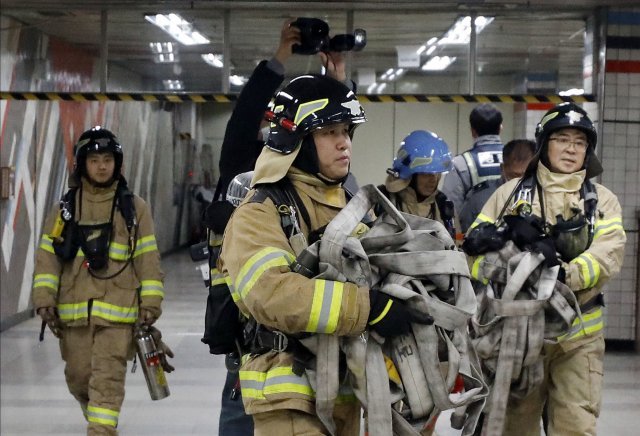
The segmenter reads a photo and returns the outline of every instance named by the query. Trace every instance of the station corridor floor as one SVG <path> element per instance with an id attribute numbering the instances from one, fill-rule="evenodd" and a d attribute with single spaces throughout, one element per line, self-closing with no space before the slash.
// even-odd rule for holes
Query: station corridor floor
<path id="1" fill-rule="evenodd" d="M 226 374 L 223 357 L 210 355 L 207 346 L 199 342 L 203 332 L 205 304 L 207 292 L 195 264 L 191 262 L 187 251 L 180 251 L 163 257 L 163 267 L 166 273 L 164 314 L 157 324 L 176 356 L 171 362 L 177 369 L 167 376 L 171 392 L 169 397 L 159 401 L 151 401 L 141 368 L 132 374 L 127 374 L 126 395 L 118 427 L 120 436 L 175 436 L 192 435 L 213 436 L 217 435 L 221 391 Z M 0 333 L 0 355 L 1 371 L 0 436 L 28 435 L 33 436 L 79 436 L 85 434 L 85 422 L 79 406 L 68 392 L 63 375 L 64 366 L 59 354 L 57 340 L 47 331 L 44 342 L 38 343 L 39 319 L 33 318 Z M 607 352 L 605 362 L 605 379 L 602 411 L 598 424 L 598 434 L 608 436 L 640 435 L 640 354 L 631 352 Z M 439 436 L 457 435 L 461 433 L 448 427 L 447 414 L 443 413 L 436 427 Z"/>

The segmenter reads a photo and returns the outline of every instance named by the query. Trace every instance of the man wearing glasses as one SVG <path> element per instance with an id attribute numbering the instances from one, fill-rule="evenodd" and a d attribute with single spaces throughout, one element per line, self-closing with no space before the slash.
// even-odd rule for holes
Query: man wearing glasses
<path id="1" fill-rule="evenodd" d="M 504 215 L 521 216 L 526 223 L 537 221 L 535 228 L 544 231 L 539 240 L 529 246 L 520 248 L 543 253 L 547 266 L 561 265 L 558 277 L 574 292 L 582 313 L 582 320 L 576 319 L 567 333 L 543 345 L 544 381 L 523 398 L 509 398 L 504 435 L 540 435 L 540 419 L 544 406 L 548 412 L 548 434 L 569 434 L 596 435 L 596 419 L 600 413 L 604 349 L 603 286 L 621 268 L 626 238 L 621 219 L 621 208 L 616 196 L 605 187 L 588 180 L 601 174 L 602 167 L 595 153 L 597 138 L 595 127 L 583 109 L 572 103 L 563 103 L 548 111 L 537 126 L 536 133 L 537 151 L 522 179 L 510 181 L 498 188 L 486 204 L 467 235 L 468 239 L 473 237 L 473 228 L 484 222 L 502 225 Z M 475 279 L 483 280 L 483 256 L 479 256 L 474 263 Z M 508 237 L 516 242 L 514 227 Z"/>

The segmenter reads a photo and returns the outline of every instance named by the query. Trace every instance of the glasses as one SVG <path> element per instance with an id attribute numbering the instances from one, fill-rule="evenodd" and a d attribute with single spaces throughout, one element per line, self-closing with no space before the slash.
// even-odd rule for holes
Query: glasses
<path id="1" fill-rule="evenodd" d="M 578 139 L 572 140 L 571 138 L 563 136 L 558 136 L 554 137 L 550 137 L 549 140 L 553 141 L 559 145 L 564 149 L 568 149 L 570 145 L 573 145 L 577 151 L 585 151 L 588 146 L 588 142 L 583 139 Z"/>

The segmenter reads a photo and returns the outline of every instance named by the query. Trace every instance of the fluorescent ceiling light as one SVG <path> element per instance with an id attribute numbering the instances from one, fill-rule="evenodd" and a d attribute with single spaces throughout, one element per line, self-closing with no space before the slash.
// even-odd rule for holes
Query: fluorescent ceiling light
<path id="1" fill-rule="evenodd" d="M 176 54 L 172 53 L 159 53 L 154 55 L 154 62 L 157 63 L 170 63 L 177 62 L 178 58 Z"/>
<path id="2" fill-rule="evenodd" d="M 208 54 L 202 54 L 201 56 L 204 61 L 209 64 L 217 68 L 222 68 L 224 64 L 223 63 L 223 55 L 211 53 L 206 53 Z"/>
<path id="3" fill-rule="evenodd" d="M 433 37 L 427 41 L 426 45 L 431 45 L 437 42 L 438 40 L 438 38 L 437 37 Z"/>
<path id="4" fill-rule="evenodd" d="M 381 83 L 380 85 L 379 83 L 378 89 L 377 87 L 376 93 L 380 93 L 386 88 L 387 84 L 385 83 Z"/>
<path id="5" fill-rule="evenodd" d="M 430 47 L 429 48 L 426 53 L 427 55 L 431 55 L 436 49 L 436 46 L 434 45 Z"/>
<path id="6" fill-rule="evenodd" d="M 416 54 L 420 55 L 421 53 L 425 51 L 427 47 L 425 46 L 427 45 L 423 45 L 419 47 L 417 51 L 416 49 Z"/>
<path id="7" fill-rule="evenodd" d="M 560 90 L 559 95 L 562 96 L 583 95 L 585 91 L 582 89 L 573 88 L 565 91 L 561 91 Z"/>
<path id="8" fill-rule="evenodd" d="M 176 14 L 171 13 L 167 15 L 160 14 L 150 15 L 145 15 L 146 20 L 159 27 L 170 35 L 179 42 L 185 45 L 191 45 L 206 44 L 210 42 L 207 38 L 204 37 L 201 33 L 194 29 L 192 24 Z"/>
<path id="9" fill-rule="evenodd" d="M 467 44 L 470 42 L 471 26 L 471 16 L 466 16 L 464 17 L 459 17 L 456 21 L 446 33 L 438 42 L 438 44 Z M 489 24 L 495 19 L 492 17 L 479 16 L 475 18 L 476 32 L 478 34 Z"/>
<path id="10" fill-rule="evenodd" d="M 373 92 L 378 85 L 376 82 L 373 82 L 372 84 L 368 86 L 367 90 L 367 94 L 369 94 L 373 93 Z"/>
<path id="11" fill-rule="evenodd" d="M 171 53 L 177 51 L 174 43 L 170 42 L 150 42 L 149 44 L 151 52 L 155 54 L 164 53 Z"/>
<path id="12" fill-rule="evenodd" d="M 237 75 L 232 75 L 229 77 L 229 81 L 232 85 L 236 86 L 240 86 L 244 85 L 247 81 L 248 80 L 246 77 Z"/>
<path id="13" fill-rule="evenodd" d="M 180 80 L 163 80 L 162 82 L 165 89 L 170 90 L 181 90 L 185 87 L 184 86 L 183 82 Z"/>
<path id="14" fill-rule="evenodd" d="M 435 56 L 427 61 L 421 68 L 424 71 L 440 71 L 445 69 L 455 61 L 457 57 L 441 56 Z"/>

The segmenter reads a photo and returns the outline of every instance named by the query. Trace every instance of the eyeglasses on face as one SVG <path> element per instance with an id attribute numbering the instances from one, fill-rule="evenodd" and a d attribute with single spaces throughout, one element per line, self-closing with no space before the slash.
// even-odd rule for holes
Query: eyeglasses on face
<path id="1" fill-rule="evenodd" d="M 559 136 L 551 136 L 548 140 L 553 141 L 557 144 L 562 148 L 565 149 L 569 148 L 570 144 L 574 146 L 576 150 L 581 151 L 585 151 L 588 146 L 588 142 L 584 139 L 579 138 L 577 139 L 573 139 L 568 136 Z"/>

